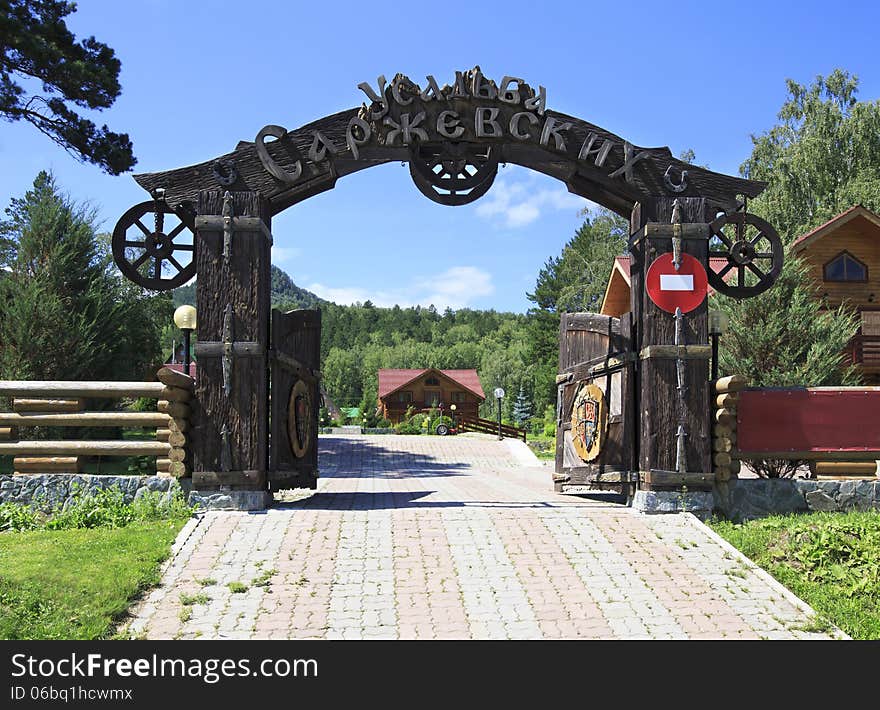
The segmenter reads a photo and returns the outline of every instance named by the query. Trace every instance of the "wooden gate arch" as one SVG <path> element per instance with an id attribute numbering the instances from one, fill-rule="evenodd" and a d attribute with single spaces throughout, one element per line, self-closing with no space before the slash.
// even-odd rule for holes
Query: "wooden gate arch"
<path id="1" fill-rule="evenodd" d="M 769 225 L 758 227 L 771 246 L 759 251 L 744 230 L 757 224 L 744 210 L 745 201 L 763 191 L 763 183 L 717 173 L 676 160 L 668 148 L 642 148 L 597 125 L 550 109 L 547 90 L 512 75 L 492 79 L 477 68 L 458 72 L 443 86 L 431 75 L 420 84 L 401 74 L 358 84 L 364 103 L 295 129 L 269 123 L 229 152 L 196 165 L 134 176 L 151 198 L 125 212 L 113 232 L 113 256 L 125 275 L 149 289 L 173 288 L 197 274 L 196 304 L 199 311 L 199 342 L 203 344 L 194 417 L 193 483 L 196 488 L 265 489 L 269 484 L 269 267 L 272 215 L 334 186 L 339 178 L 390 161 L 407 161 L 415 187 L 432 201 L 451 206 L 468 204 L 490 191 L 500 164 L 515 163 L 560 180 L 572 192 L 625 216 L 631 221 L 632 306 L 625 359 L 629 359 L 628 392 L 621 402 L 639 399 L 653 406 L 686 393 L 681 425 L 688 424 L 687 467 L 682 471 L 681 437 L 640 410 L 632 413 L 632 448 L 627 470 L 644 487 L 666 487 L 698 479 L 684 474 L 708 472 L 709 434 L 696 422 L 709 404 L 702 348 L 708 340 L 705 302 L 688 314 L 686 324 L 673 325 L 648 298 L 644 287 L 646 270 L 658 255 L 668 252 L 690 254 L 707 268 L 709 252 L 726 254 L 741 274 L 730 295 L 743 296 L 755 285 L 741 281 L 747 268 L 759 275 L 758 288 L 769 287 L 781 267 L 781 244 Z M 673 330 L 682 336 L 677 360 L 658 357 L 657 345 L 671 345 Z M 759 269 L 753 260 L 766 257 L 769 248 L 773 268 Z M 271 392 L 271 398 L 290 397 L 290 393 Z M 610 428 L 618 415 L 608 411 Z"/>

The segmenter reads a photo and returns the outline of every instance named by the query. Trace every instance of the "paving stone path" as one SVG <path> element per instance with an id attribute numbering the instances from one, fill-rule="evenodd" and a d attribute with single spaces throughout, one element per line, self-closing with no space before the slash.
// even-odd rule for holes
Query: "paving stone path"
<path id="1" fill-rule="evenodd" d="M 643 516 L 613 502 L 553 494 L 548 467 L 540 467 L 522 443 L 481 436 L 462 435 L 454 437 L 400 436 L 322 436 L 320 440 L 320 484 L 317 492 L 261 513 L 211 512 L 199 515 L 181 532 L 160 586 L 132 611 L 131 636 L 151 638 L 252 638 L 405 639 L 518 638 L 732 638 L 828 638 L 830 634 L 811 633 L 811 610 L 690 515 Z"/>

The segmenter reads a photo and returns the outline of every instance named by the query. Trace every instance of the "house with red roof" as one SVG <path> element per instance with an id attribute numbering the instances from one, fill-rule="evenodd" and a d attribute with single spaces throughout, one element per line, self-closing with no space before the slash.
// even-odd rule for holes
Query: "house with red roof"
<path id="1" fill-rule="evenodd" d="M 444 413 L 451 411 L 451 404 L 456 406 L 455 412 L 459 416 L 478 416 L 478 410 L 485 397 L 476 369 L 441 370 L 434 368 L 420 369 L 379 369 L 378 374 L 378 403 L 381 416 L 393 423 L 401 422 L 409 408 L 420 411 L 443 407 Z"/>

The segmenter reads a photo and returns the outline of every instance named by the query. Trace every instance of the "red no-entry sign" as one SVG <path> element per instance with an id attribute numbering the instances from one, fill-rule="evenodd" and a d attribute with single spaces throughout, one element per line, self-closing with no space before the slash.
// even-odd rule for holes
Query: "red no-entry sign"
<path id="1" fill-rule="evenodd" d="M 673 262 L 673 253 L 665 253 L 658 257 L 649 267 L 646 277 L 646 289 L 652 301 L 663 310 L 674 313 L 678 306 L 685 313 L 698 307 L 707 296 L 708 280 L 706 270 L 696 258 L 688 254 L 682 253 L 680 267 L 677 271 Z"/>

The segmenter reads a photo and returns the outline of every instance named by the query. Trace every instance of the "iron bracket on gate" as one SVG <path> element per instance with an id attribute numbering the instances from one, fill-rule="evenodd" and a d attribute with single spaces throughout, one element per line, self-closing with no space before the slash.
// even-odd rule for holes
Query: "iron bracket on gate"
<path id="1" fill-rule="evenodd" d="M 310 368 L 295 358 L 279 351 L 273 348 L 268 351 L 269 360 L 277 362 L 281 366 L 290 371 L 302 379 L 309 380 L 315 382 L 319 381 L 322 375 L 320 371 Z"/>
<path id="2" fill-rule="evenodd" d="M 233 313 L 231 304 L 227 304 L 224 314 L 223 329 L 223 340 L 219 342 L 197 342 L 194 350 L 196 357 L 221 357 L 223 374 L 224 390 L 227 396 L 231 393 L 234 365 L 234 358 L 247 356 L 260 357 L 265 354 L 265 348 L 261 343 L 250 341 L 234 341 L 233 326 Z"/>
<path id="3" fill-rule="evenodd" d="M 269 245 L 273 245 L 273 237 L 263 219 L 258 217 L 233 216 L 233 198 L 230 192 L 226 191 L 224 195 L 221 216 L 211 215 L 197 216 L 195 220 L 195 230 L 222 231 L 224 236 L 223 243 L 223 257 L 224 263 L 227 267 L 231 257 L 233 245 L 233 237 L 236 232 L 261 232 L 266 239 Z"/>
<path id="4" fill-rule="evenodd" d="M 643 240 L 655 238 L 660 239 L 695 240 L 709 240 L 712 235 L 710 223 L 647 223 L 630 237 L 628 247 L 630 251 Z"/>

